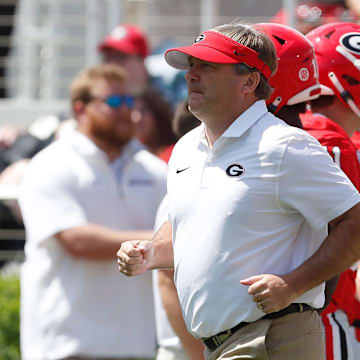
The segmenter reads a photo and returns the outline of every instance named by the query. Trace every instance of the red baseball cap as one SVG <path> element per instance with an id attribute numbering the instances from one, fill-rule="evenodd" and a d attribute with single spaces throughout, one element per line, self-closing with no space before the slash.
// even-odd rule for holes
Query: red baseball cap
<path id="1" fill-rule="evenodd" d="M 189 68 L 188 60 L 190 55 L 201 60 L 215 63 L 228 64 L 244 63 L 249 66 L 257 69 L 268 79 L 272 73 L 269 67 L 258 57 L 258 53 L 254 50 L 239 43 L 222 34 L 215 31 L 206 31 L 198 36 L 192 45 L 167 50 L 165 54 L 165 61 L 171 66 L 178 69 L 185 70 Z"/>
<path id="2" fill-rule="evenodd" d="M 115 28 L 110 34 L 106 36 L 102 43 L 100 43 L 98 47 L 99 51 L 103 51 L 107 49 L 113 49 L 126 54 L 133 55 L 139 55 L 145 58 L 149 53 L 149 48 L 147 39 L 145 35 L 141 29 L 134 25 L 125 24 Z"/>

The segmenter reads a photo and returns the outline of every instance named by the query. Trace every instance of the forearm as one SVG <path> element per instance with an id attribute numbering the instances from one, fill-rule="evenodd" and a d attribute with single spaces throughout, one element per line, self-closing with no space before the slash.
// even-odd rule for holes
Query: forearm
<path id="1" fill-rule="evenodd" d="M 204 347 L 201 341 L 194 338 L 187 330 L 181 311 L 177 293 L 173 280 L 173 275 L 174 271 L 170 270 L 159 270 L 158 275 L 159 283 L 158 283 L 163 305 L 169 321 L 173 329 L 180 340 L 190 360 L 198 360 L 203 359 Z"/>
<path id="2" fill-rule="evenodd" d="M 306 292 L 326 281 L 336 276 L 349 267 L 360 258 L 360 203 L 359 203 L 328 224 L 333 228 L 330 233 L 316 252 L 307 260 L 295 269 L 287 274 L 262 274 L 254 275 L 248 278 L 239 280 L 242 285 L 249 286 L 248 291 L 252 297 L 253 301 L 261 305 L 261 308 L 264 313 L 270 313 L 278 311 L 286 307 Z"/>
<path id="3" fill-rule="evenodd" d="M 297 297 L 322 283 L 327 280 L 336 276 L 349 267 L 360 258 L 360 228 L 358 223 L 352 219 L 345 219 L 337 224 L 316 252 L 310 258 L 297 268 L 288 274 L 284 276 L 293 289 L 294 296 Z"/>
<path id="4" fill-rule="evenodd" d="M 168 221 L 163 224 L 159 230 L 154 236 L 152 240 L 152 245 L 154 249 L 154 255 L 152 258 L 148 268 L 151 269 L 172 269 L 174 266 L 174 259 L 172 241 L 172 227 L 170 221 Z"/>
<path id="5" fill-rule="evenodd" d="M 105 260 L 116 259 L 116 253 L 123 242 L 133 240 L 150 240 L 153 234 L 153 231 L 118 231 L 98 225 L 92 224 L 88 224 L 88 225 L 65 230 L 56 234 L 55 236 L 68 253 L 75 257 L 97 260 Z"/>

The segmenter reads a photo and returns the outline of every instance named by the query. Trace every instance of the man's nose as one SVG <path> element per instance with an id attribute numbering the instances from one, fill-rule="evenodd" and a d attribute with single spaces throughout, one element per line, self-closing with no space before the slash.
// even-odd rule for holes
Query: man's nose
<path id="1" fill-rule="evenodd" d="M 185 77 L 186 81 L 189 82 L 195 81 L 199 81 L 200 78 L 195 66 L 193 66 L 186 72 Z"/>

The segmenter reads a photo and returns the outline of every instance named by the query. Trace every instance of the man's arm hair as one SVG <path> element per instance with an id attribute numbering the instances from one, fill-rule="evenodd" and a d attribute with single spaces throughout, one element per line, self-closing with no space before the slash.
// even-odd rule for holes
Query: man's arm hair
<path id="1" fill-rule="evenodd" d="M 174 265 L 174 258 L 172 242 L 172 226 L 170 221 L 168 219 L 161 227 L 154 236 L 152 240 L 152 244 L 154 248 L 154 255 L 150 264 L 149 269 L 173 269 Z"/>
<path id="2" fill-rule="evenodd" d="M 288 273 L 283 275 L 269 274 L 261 274 L 252 276 L 246 279 L 241 279 L 240 283 L 246 286 L 249 286 L 248 291 L 252 297 L 254 302 L 261 302 L 263 307 L 262 312 L 267 313 L 276 312 L 286 307 L 295 300 L 311 289 L 336 276 L 356 262 L 360 257 L 360 202 L 342 215 L 335 219 L 330 224 L 333 228 L 322 244 L 312 256 L 295 269 Z"/>

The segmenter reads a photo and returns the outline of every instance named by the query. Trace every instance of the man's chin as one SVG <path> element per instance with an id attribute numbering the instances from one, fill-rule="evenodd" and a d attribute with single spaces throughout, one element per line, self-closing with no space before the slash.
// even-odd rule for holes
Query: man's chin
<path id="1" fill-rule="evenodd" d="M 201 114 L 202 112 L 202 108 L 199 103 L 195 102 L 197 103 L 192 103 L 190 100 L 188 103 L 188 108 L 191 113 L 196 116 Z"/>
<path id="2" fill-rule="evenodd" d="M 103 142 L 104 142 L 113 147 L 122 147 L 132 140 L 133 136 L 122 136 L 115 133 L 117 132 L 115 132 L 111 134 L 101 134 L 102 143 Z"/>

